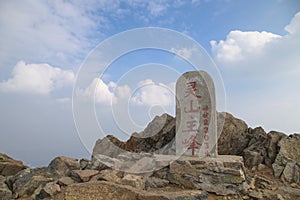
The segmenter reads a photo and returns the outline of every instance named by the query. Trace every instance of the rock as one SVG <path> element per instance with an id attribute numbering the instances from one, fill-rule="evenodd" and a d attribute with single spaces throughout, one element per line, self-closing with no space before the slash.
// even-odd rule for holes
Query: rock
<path id="1" fill-rule="evenodd" d="M 259 191 L 254 190 L 250 192 L 249 195 L 251 197 L 256 200 L 263 199 L 263 196 L 261 192 Z"/>
<path id="2" fill-rule="evenodd" d="M 281 178 L 282 180 L 287 182 L 290 183 L 298 183 L 299 181 L 300 169 L 298 168 L 300 168 L 296 162 L 288 162 L 285 167 L 281 176 Z"/>
<path id="3" fill-rule="evenodd" d="M 28 168 L 26 169 L 21 171 L 14 176 L 8 179 L 7 183 L 10 188 L 13 192 L 14 197 L 28 197 L 34 194 L 35 190 L 39 188 L 41 185 L 54 181 L 54 179 L 53 175 L 48 172 L 46 168 L 38 168 L 32 169 Z"/>
<path id="4" fill-rule="evenodd" d="M 16 174 L 20 171 L 26 168 L 28 168 L 20 161 L 18 161 L 11 158 L 4 154 L 0 153 L 0 175 L 7 176 L 11 176 Z"/>
<path id="5" fill-rule="evenodd" d="M 69 199 L 67 200 L 76 199 L 85 200 L 94 199 L 98 199 L 109 200 L 113 199 L 132 200 L 182 200 L 186 199 L 193 200 L 202 200 L 207 199 L 208 193 L 201 191 L 186 191 L 166 192 L 168 191 L 160 192 L 156 192 L 158 191 L 153 192 L 141 191 L 131 187 L 108 182 L 101 181 L 99 182 L 91 182 L 75 184 L 70 186 L 66 190 L 64 199 Z"/>
<path id="6" fill-rule="evenodd" d="M 139 189 L 142 190 L 145 188 L 145 184 L 147 176 L 143 175 L 127 174 L 126 174 L 121 181 L 121 184 L 126 185 L 128 185 Z"/>
<path id="7" fill-rule="evenodd" d="M 265 159 L 265 164 L 270 167 L 271 167 L 274 162 L 277 155 L 280 149 L 278 144 L 281 139 L 287 137 L 284 133 L 273 131 L 272 131 L 267 134 L 267 139 L 268 141 L 266 145 L 267 151 L 267 157 Z"/>
<path id="8" fill-rule="evenodd" d="M 121 180 L 124 176 L 124 172 L 120 171 L 118 171 L 110 169 L 108 169 L 100 171 L 98 175 L 92 177 L 90 181 L 106 181 L 116 183 L 121 183 Z"/>
<path id="9" fill-rule="evenodd" d="M 71 172 L 71 170 L 78 170 L 80 169 L 80 165 L 77 159 L 70 158 L 62 156 L 61 157 L 57 157 L 51 161 L 49 165 L 48 166 L 48 170 L 52 173 L 57 175 L 61 177 L 66 176 L 70 176 Z"/>
<path id="10" fill-rule="evenodd" d="M 299 182 L 300 172 L 299 168 L 300 164 L 300 134 L 295 134 L 284 138 L 280 140 L 278 144 L 280 148 L 279 153 L 278 153 L 274 162 L 272 165 L 273 170 L 276 177 L 281 177 L 282 180 L 287 182 L 290 183 L 294 182 L 298 183 Z"/>
<path id="11" fill-rule="evenodd" d="M 71 177 L 75 180 L 79 180 L 76 182 L 87 182 L 94 176 L 100 173 L 99 172 L 98 170 L 72 170 L 71 173 Z"/>
<path id="12" fill-rule="evenodd" d="M 223 155 L 242 155 L 243 150 L 247 147 L 250 140 L 250 135 L 247 131 L 248 127 L 246 123 L 243 121 L 234 117 L 231 114 L 227 113 L 218 113 L 217 118 L 218 116 L 218 129 L 223 128 L 220 136 L 218 139 L 218 154 Z M 224 125 L 220 123 L 224 121 Z"/>
<path id="13" fill-rule="evenodd" d="M 200 189 L 222 195 L 237 194 L 247 189 L 243 162 L 241 157 L 235 156 L 220 156 L 217 158 L 206 158 L 206 159 L 195 157 L 186 157 L 184 156 L 175 161 L 170 164 L 170 170 L 167 176 L 168 181 L 181 187 L 189 189 Z M 237 169 L 228 168 L 225 166 L 234 166 L 233 165 L 241 167 Z"/>
<path id="14" fill-rule="evenodd" d="M 91 165 L 91 161 L 87 159 L 84 158 L 79 161 L 80 165 L 80 169 L 82 170 L 86 169 Z"/>
<path id="15" fill-rule="evenodd" d="M 60 186 L 55 182 L 50 182 L 48 183 L 44 186 L 40 185 L 41 189 L 39 190 L 37 195 L 35 195 L 35 199 L 43 199 L 47 198 L 52 197 L 57 194 L 57 193 L 61 191 Z"/>
<path id="16" fill-rule="evenodd" d="M 267 139 L 267 135 L 264 130 L 260 127 L 256 128 L 247 130 L 251 133 L 251 138 L 249 142 L 248 147 L 244 149 L 243 154 L 243 155 L 245 162 L 245 166 L 249 168 L 254 168 L 252 167 L 257 166 L 260 164 L 264 163 L 264 159 L 268 156 L 267 155 L 266 145 L 268 141 Z"/>
<path id="17" fill-rule="evenodd" d="M 147 188 L 159 188 L 167 186 L 169 183 L 169 181 L 168 180 L 154 177 L 149 177 L 146 179 L 145 186 Z"/>
<path id="18" fill-rule="evenodd" d="M 145 130 L 139 133 L 134 133 L 127 142 L 123 142 L 119 140 L 113 136 L 109 135 L 102 139 L 97 140 L 93 150 L 92 159 L 92 163 L 96 162 L 95 157 L 100 154 L 114 158 L 117 158 L 121 153 L 125 154 L 127 151 L 140 153 L 141 152 L 153 152 L 158 151 L 156 152 L 162 153 L 175 154 L 175 148 L 172 149 L 173 152 L 170 152 L 170 148 L 166 148 L 167 145 L 170 145 L 170 147 L 174 144 L 175 130 L 175 119 L 169 115 L 165 114 L 159 117 L 157 115 L 149 125 L 145 129 Z"/>
<path id="19" fill-rule="evenodd" d="M 62 187 L 68 186 L 75 183 L 77 182 L 72 179 L 73 178 L 67 177 L 64 177 L 60 178 L 57 182 L 57 184 L 61 185 L 59 186 Z"/>
<path id="20" fill-rule="evenodd" d="M 11 191 L 5 183 L 5 179 L 1 179 L 3 180 L 0 180 L 0 200 L 5 200 L 12 199 L 13 195 L 12 197 L 12 193 Z"/>

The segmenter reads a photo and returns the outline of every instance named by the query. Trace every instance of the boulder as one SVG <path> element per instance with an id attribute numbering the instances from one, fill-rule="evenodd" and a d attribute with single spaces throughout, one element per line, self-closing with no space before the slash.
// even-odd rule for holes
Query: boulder
<path id="1" fill-rule="evenodd" d="M 55 180 L 54 176 L 48 172 L 47 168 L 38 168 L 32 169 L 28 168 L 26 169 L 21 171 L 14 176 L 10 178 L 7 180 L 7 184 L 9 187 L 13 192 L 14 197 L 28 197 L 34 194 L 36 189 L 37 189 L 42 185 Z"/>
<path id="2" fill-rule="evenodd" d="M 300 172 L 299 167 L 300 169 L 300 134 L 293 134 L 280 140 L 278 144 L 280 148 L 279 152 L 276 157 L 275 161 L 272 165 L 275 177 L 281 177 L 282 180 L 287 182 L 290 183 L 297 183 L 299 182 Z"/>
<path id="3" fill-rule="evenodd" d="M 5 178 L 2 176 L 0 176 L 0 200 L 5 200 L 12 199 L 12 192 L 5 183 Z"/>
<path id="4" fill-rule="evenodd" d="M 40 185 L 40 188 L 36 190 L 37 195 L 35 195 L 35 199 L 43 199 L 52 197 L 61 191 L 60 187 L 61 186 L 57 184 L 55 180 L 54 182 L 50 182 L 45 184 L 46 185 Z"/>
<path id="5" fill-rule="evenodd" d="M 60 177 L 66 176 L 70 176 L 72 170 L 78 170 L 80 169 L 80 165 L 77 159 L 70 158 L 62 156 L 61 157 L 57 157 L 51 161 L 49 165 L 48 164 L 48 169 L 51 173 L 56 175 Z"/>
<path id="6" fill-rule="evenodd" d="M 71 177 L 75 180 L 77 180 L 77 182 L 87 182 L 94 176 L 100 173 L 99 172 L 98 170 L 72 170 L 71 173 Z"/>
<path id="7" fill-rule="evenodd" d="M 15 160 L 4 154 L 0 153 L 0 175 L 7 176 L 11 176 L 16 174 L 20 171 L 26 168 L 28 168 L 20 161 Z"/>
<path id="8" fill-rule="evenodd" d="M 221 134 L 218 139 L 218 154 L 223 155 L 242 155 L 244 149 L 247 147 L 251 137 L 250 133 L 248 131 L 248 125 L 243 121 L 234 117 L 234 116 L 228 113 L 218 113 L 217 117 L 218 119 L 218 132 L 222 128 Z"/>

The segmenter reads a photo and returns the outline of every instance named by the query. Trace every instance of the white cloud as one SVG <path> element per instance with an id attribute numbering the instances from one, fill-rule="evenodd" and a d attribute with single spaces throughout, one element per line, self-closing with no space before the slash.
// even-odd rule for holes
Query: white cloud
<path id="1" fill-rule="evenodd" d="M 83 89 L 78 89 L 76 94 L 84 98 L 89 101 L 95 99 L 95 102 L 101 104 L 109 105 L 113 103 L 115 103 L 119 100 L 122 100 L 126 98 L 129 98 L 131 91 L 130 87 L 127 85 L 119 86 L 114 82 L 111 81 L 107 84 L 102 80 L 98 78 L 95 78 L 92 82 L 87 88 Z"/>
<path id="2" fill-rule="evenodd" d="M 300 98 L 299 88 L 300 82 L 300 59 L 299 55 L 300 49 L 300 11 L 294 17 L 286 28 L 288 34 L 281 36 L 272 33 L 262 32 L 253 32 L 233 31 L 228 34 L 226 40 L 217 42 L 212 41 L 212 50 L 215 60 L 222 72 L 224 82 L 227 88 L 231 88 L 227 92 L 227 106 L 228 110 L 241 117 L 252 126 L 262 126 L 269 130 L 274 129 L 288 133 L 292 133 L 300 130 L 299 123 L 293 119 L 298 119 L 299 111 L 299 105 L 295 100 Z"/>
<path id="3" fill-rule="evenodd" d="M 161 83 L 156 83 L 151 80 L 152 79 L 148 79 L 146 80 L 141 81 L 138 83 L 138 87 L 135 92 L 135 93 L 131 99 L 132 102 L 138 105 L 143 105 L 152 106 L 156 105 L 167 106 L 174 105 L 174 84 L 170 84 L 166 85 Z"/>
<path id="4" fill-rule="evenodd" d="M 66 85 L 71 85 L 73 82 L 75 77 L 73 72 L 60 69 L 60 68 L 53 67 L 47 64 L 27 64 L 23 61 L 19 61 L 15 66 L 12 72 L 12 76 L 10 79 L 0 82 L 0 91 L 5 92 L 18 92 L 27 93 L 40 94 L 44 95 L 48 94 L 55 89 L 62 87 Z"/>
<path id="5" fill-rule="evenodd" d="M 192 48 L 181 48 L 179 49 L 173 48 L 172 47 L 170 51 L 187 59 L 189 59 L 193 53 L 194 49 Z"/>
<path id="6" fill-rule="evenodd" d="M 211 41 L 212 50 L 214 55 L 218 61 L 223 62 L 237 62 L 247 58 L 245 56 L 251 56 L 254 54 L 258 54 L 262 51 L 266 44 L 270 43 L 276 39 L 280 39 L 281 36 L 268 32 L 262 31 L 264 32 L 250 31 L 245 32 L 236 30 L 230 32 L 227 36 L 225 41 L 223 40 L 218 42 L 214 41 Z"/>
<path id="7" fill-rule="evenodd" d="M 300 34 L 300 12 L 298 12 L 293 18 L 290 23 L 290 24 L 285 27 L 285 30 L 289 32 L 289 33 L 294 35 L 296 34 Z"/>

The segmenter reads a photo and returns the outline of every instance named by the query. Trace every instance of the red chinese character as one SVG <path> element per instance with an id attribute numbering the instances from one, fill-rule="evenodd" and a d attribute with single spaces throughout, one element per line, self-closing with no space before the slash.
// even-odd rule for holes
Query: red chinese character
<path id="1" fill-rule="evenodd" d="M 184 108 L 184 112 L 187 113 L 199 112 L 200 110 L 200 106 L 199 106 L 195 108 L 193 106 L 193 100 L 190 100 L 190 107 L 188 112 L 185 106 Z"/>
<path id="2" fill-rule="evenodd" d="M 209 107 L 207 105 L 203 107 L 204 112 L 205 111 L 208 111 L 209 109 Z"/>
<path id="3" fill-rule="evenodd" d="M 197 98 L 201 98 L 201 96 L 196 94 L 197 90 L 197 86 L 195 81 L 191 82 L 188 82 L 187 85 L 187 89 L 185 93 L 186 93 L 185 97 L 189 97 L 187 96 L 192 95 L 196 97 Z"/>
<path id="4" fill-rule="evenodd" d="M 183 130 L 183 132 L 199 132 L 199 131 L 196 126 L 197 125 L 197 121 L 195 120 L 190 120 L 192 121 L 188 121 L 186 122 L 187 126 L 188 129 Z"/>
<path id="5" fill-rule="evenodd" d="M 203 118 L 208 118 L 208 112 L 204 112 L 203 114 Z"/>
<path id="6" fill-rule="evenodd" d="M 208 133 L 208 127 L 204 127 L 204 132 L 205 134 Z"/>
<path id="7" fill-rule="evenodd" d="M 209 123 L 208 119 L 204 119 L 204 125 L 209 125 Z"/>
<path id="8" fill-rule="evenodd" d="M 197 140 L 196 136 L 194 135 L 192 135 L 188 140 L 186 139 L 182 142 L 183 146 L 184 144 L 186 148 L 187 146 L 189 150 L 192 150 L 192 154 L 194 157 L 195 149 L 200 149 L 201 145 Z"/>

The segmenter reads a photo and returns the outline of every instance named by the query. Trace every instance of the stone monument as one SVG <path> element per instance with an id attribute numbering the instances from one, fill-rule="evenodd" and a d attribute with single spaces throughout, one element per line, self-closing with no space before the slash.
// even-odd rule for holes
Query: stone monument
<path id="1" fill-rule="evenodd" d="M 187 72 L 180 76 L 176 84 L 176 155 L 184 155 L 204 157 L 217 157 L 217 134 L 216 111 L 216 106 L 215 89 L 213 81 L 209 74 L 203 71 L 190 71 L 192 72 Z"/>

